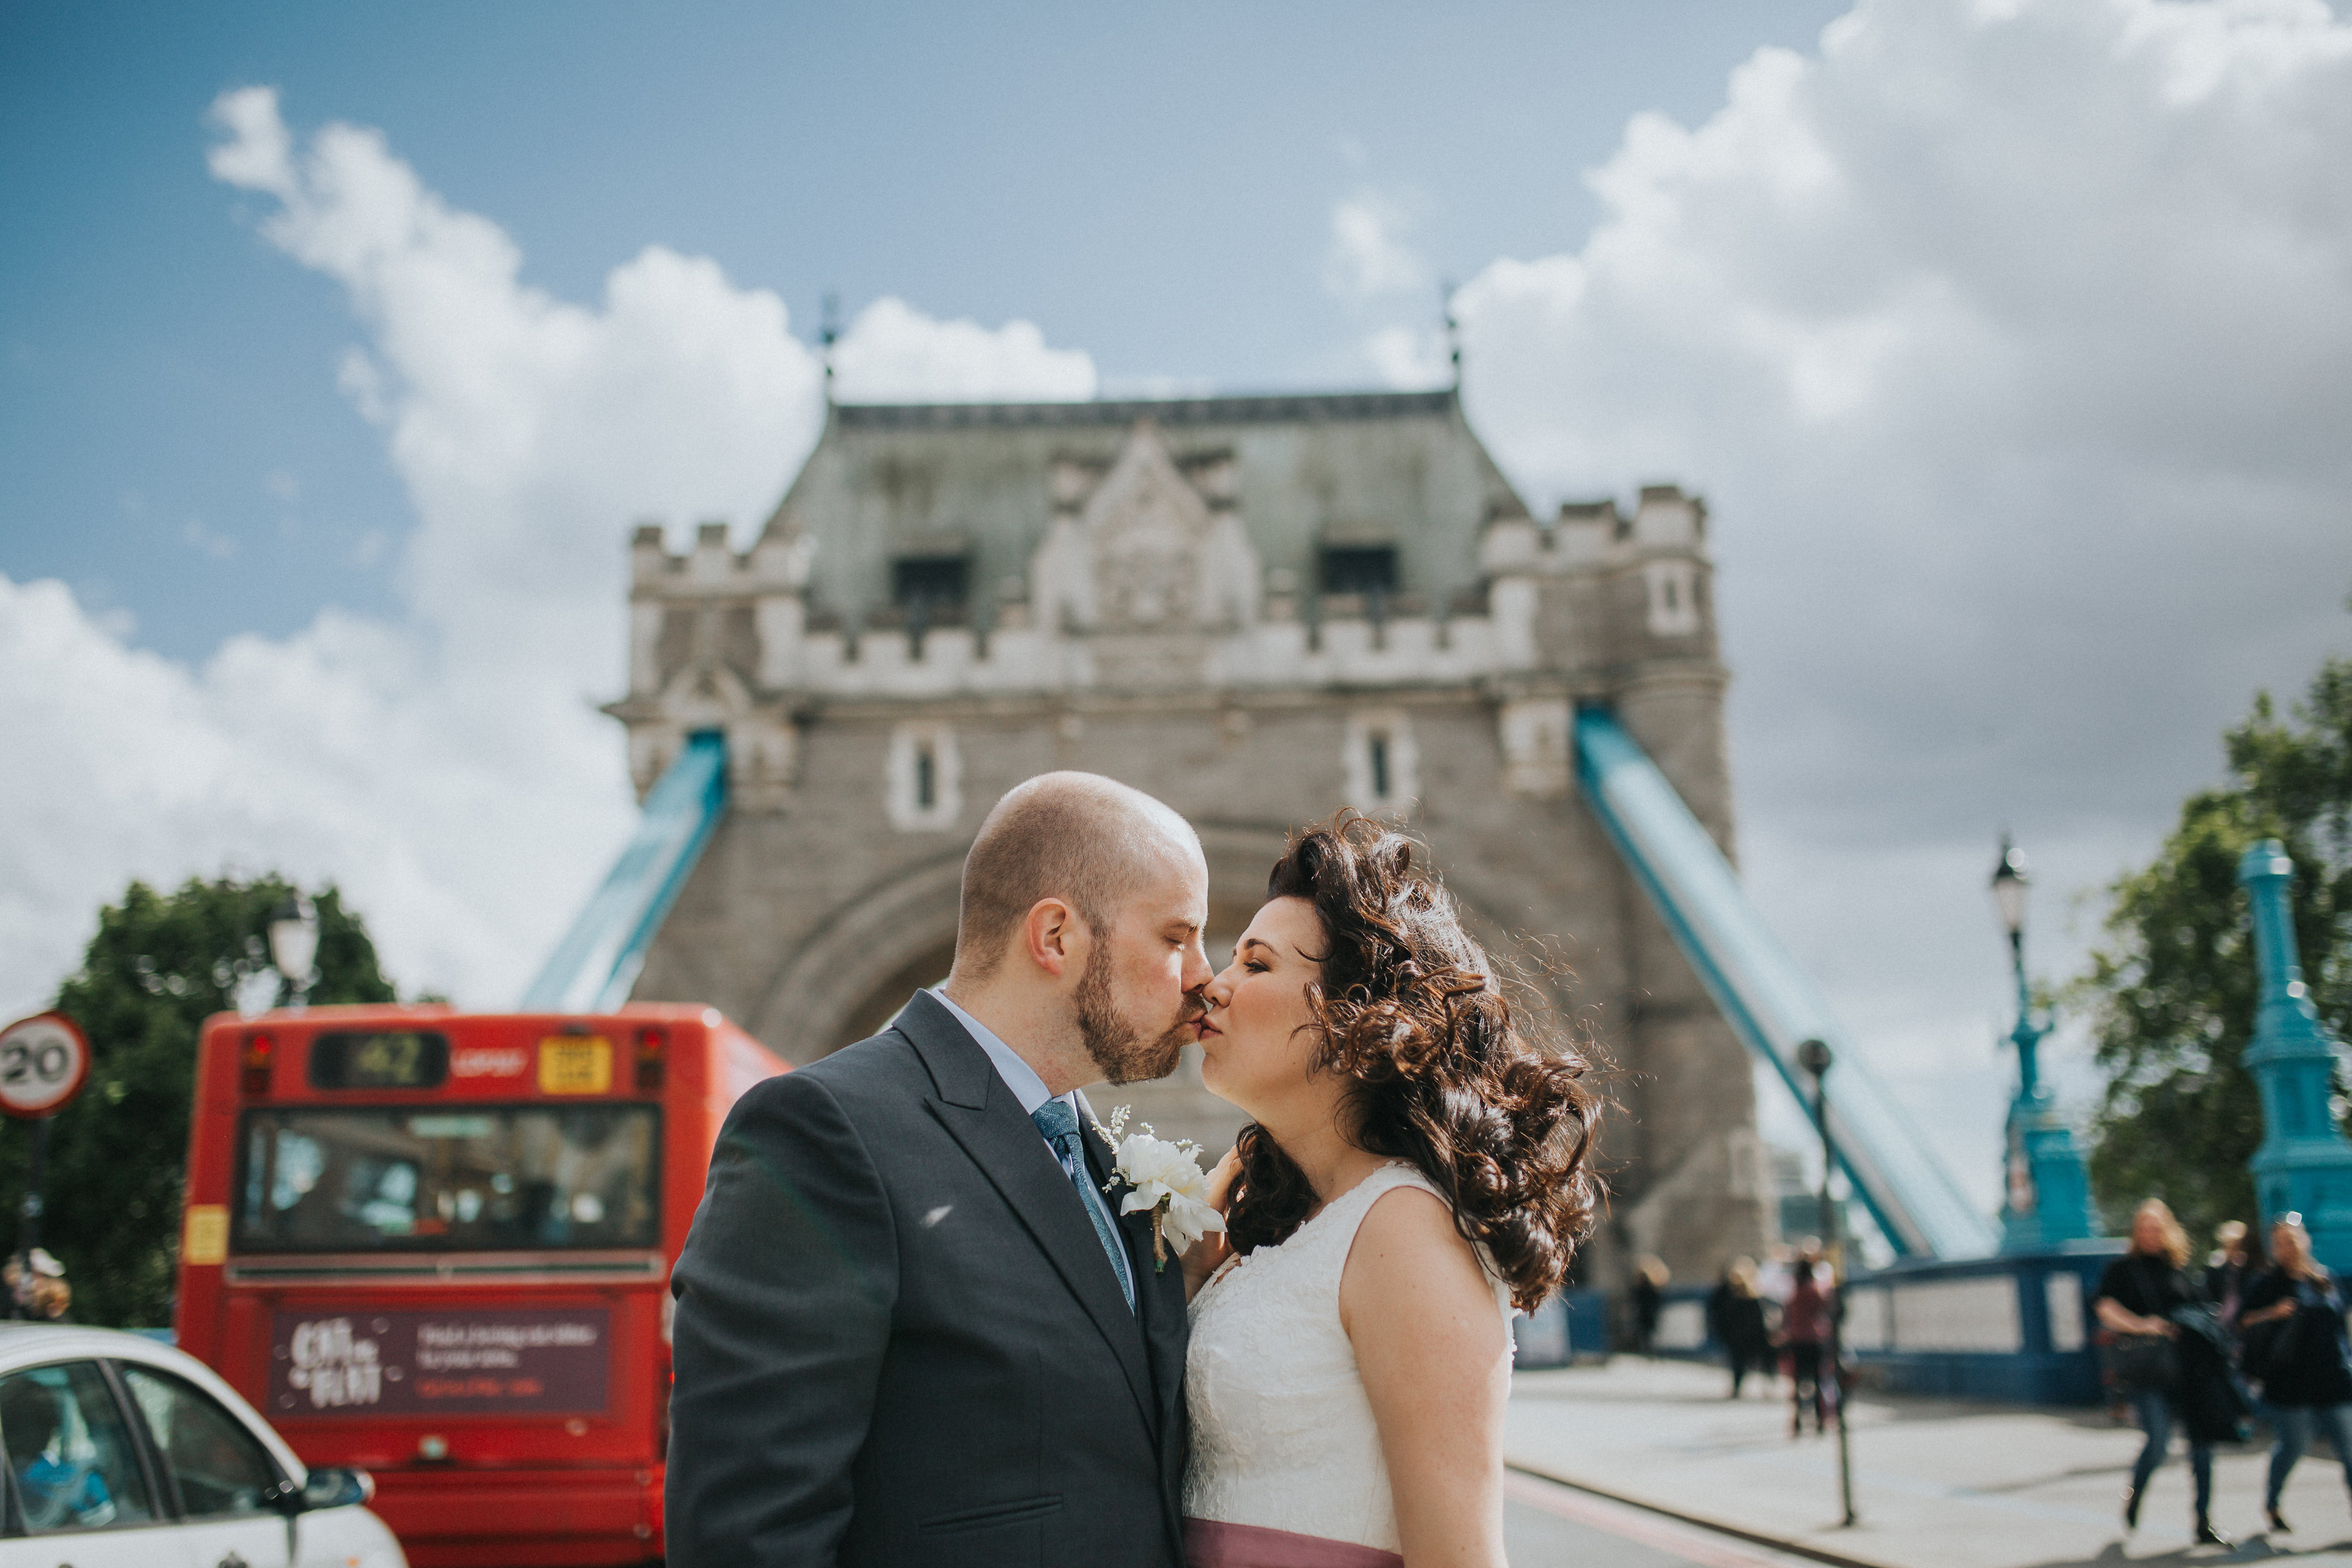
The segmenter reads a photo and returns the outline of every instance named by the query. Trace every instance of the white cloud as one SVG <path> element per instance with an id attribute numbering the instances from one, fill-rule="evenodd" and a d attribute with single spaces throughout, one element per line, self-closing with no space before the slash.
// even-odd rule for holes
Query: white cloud
<path id="1" fill-rule="evenodd" d="M 2263 685 L 2295 690 L 2326 651 L 2351 648 L 2352 440 L 2352 34 L 2315 0 L 2021 0 L 2002 5 L 1864 0 L 1808 56 L 1765 49 L 1734 73 L 1726 106 L 1696 130 L 1643 115 L 1591 181 L 1606 216 L 1578 251 L 1493 264 L 1461 290 L 1472 416 L 1507 467 L 1542 498 L 1615 491 L 1671 477 L 1711 499 L 1750 882 L 1874 1040 L 1925 1074 L 1972 1057 L 1993 1104 L 2003 1091 L 1989 1039 L 2003 997 L 1982 889 L 1997 826 L 2014 825 L 2056 890 L 2095 887 L 2152 850 L 2183 795 L 2219 771 L 2218 732 Z M 2063 972 L 2094 932 L 2048 909 L 2034 939 L 2041 967 Z"/>
<path id="2" fill-rule="evenodd" d="M 1396 389 L 1423 389 L 1448 385 L 1453 374 L 1447 333 L 1431 319 L 1435 278 L 1429 260 L 1410 240 L 1417 202 L 1370 187 L 1334 204 L 1321 275 L 1324 290 L 1359 321 L 1362 335 L 1355 350 L 1359 374 L 1367 369 L 1378 383 Z"/>
<path id="3" fill-rule="evenodd" d="M 653 246 L 613 270 L 594 305 L 563 301 L 519 281 L 520 252 L 492 221 L 448 207 L 371 129 L 329 124 L 303 145 L 281 121 L 274 90 L 251 87 L 218 100 L 212 173 L 270 202 L 261 232 L 288 256 L 343 286 L 367 342 L 346 353 L 336 379 L 361 416 L 381 427 L 415 515 L 399 563 L 406 615 L 387 624 L 331 612 L 283 642 L 241 636 L 194 668 L 133 650 L 57 584 L 0 582 L 0 731 L 43 765 L 7 771 L 0 807 L 21 830 L 0 838 L 0 1005 L 37 1005 L 75 961 L 97 907 L 133 875 L 165 883 L 232 867 L 338 880 L 370 920 L 395 978 L 482 1005 L 509 1001 L 620 845 L 633 814 L 618 731 L 592 707 L 622 684 L 625 540 L 639 516 L 757 521 L 814 440 L 821 413 L 820 367 L 772 291 L 736 288 L 715 262 Z M 870 395 L 1083 397 L 1093 386 L 1090 361 L 1045 345 L 1034 326 L 935 322 L 894 300 L 864 311 L 843 345 L 845 380 Z"/>
<path id="4" fill-rule="evenodd" d="M 236 553 L 237 544 L 234 538 L 211 529 L 199 518 L 191 515 L 183 524 L 182 537 L 187 546 L 200 553 L 219 560 L 230 559 Z"/>
<path id="5" fill-rule="evenodd" d="M 1405 204 L 1395 197 L 1369 189 L 1337 203 L 1332 209 L 1330 238 L 1324 263 L 1323 279 L 1327 290 L 1343 301 L 1360 304 L 1385 297 L 1412 293 L 1431 287 L 1430 268 L 1424 258 L 1407 241 L 1412 220 Z"/>
<path id="6" fill-rule="evenodd" d="M 992 331 L 967 320 L 938 322 L 893 297 L 884 297 L 861 310 L 835 348 L 836 395 L 844 401 L 900 401 L 1084 400 L 1097 395 L 1097 372 L 1087 353 L 1048 348 L 1038 326 L 1018 320 Z"/>
<path id="7" fill-rule="evenodd" d="M 1405 390 L 1436 388 L 1448 384 L 1452 376 L 1449 346 L 1444 331 L 1394 325 L 1378 330 L 1364 341 L 1364 351 L 1380 380 L 1390 387 Z"/>

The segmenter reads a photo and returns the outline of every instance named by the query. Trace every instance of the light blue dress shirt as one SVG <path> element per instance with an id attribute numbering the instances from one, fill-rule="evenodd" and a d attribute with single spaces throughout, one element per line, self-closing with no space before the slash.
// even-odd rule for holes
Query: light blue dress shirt
<path id="1" fill-rule="evenodd" d="M 1087 1120 L 1079 1111 L 1075 1090 L 1058 1097 L 1052 1096 L 1038 1073 L 994 1033 L 946 995 L 943 990 L 934 986 L 929 993 L 950 1011 L 987 1054 L 1005 1085 L 1014 1095 L 1024 1114 L 1032 1116 L 1049 1099 L 1059 1098 L 1069 1106 L 1082 1129 Z M 1066 1174 L 1077 1180 L 1078 1173 L 1052 1143 L 1041 1137 Z"/>

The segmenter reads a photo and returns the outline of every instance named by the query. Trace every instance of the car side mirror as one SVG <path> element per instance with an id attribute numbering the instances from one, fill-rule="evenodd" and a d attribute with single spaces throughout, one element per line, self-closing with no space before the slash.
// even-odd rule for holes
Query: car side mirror
<path id="1" fill-rule="evenodd" d="M 309 1470 L 306 1483 L 299 1489 L 289 1486 L 280 1489 L 279 1507 L 288 1513 L 363 1505 L 372 1500 L 375 1490 L 372 1477 L 364 1470 L 331 1467 L 315 1467 Z"/>

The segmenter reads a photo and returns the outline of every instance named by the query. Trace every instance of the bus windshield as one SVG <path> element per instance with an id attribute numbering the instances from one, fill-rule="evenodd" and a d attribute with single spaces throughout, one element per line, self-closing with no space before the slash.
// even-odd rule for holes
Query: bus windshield
<path id="1" fill-rule="evenodd" d="M 244 1118 L 233 1245 L 241 1253 L 400 1250 L 499 1251 L 653 1247 L 658 1243 L 658 1108 L 650 1104 L 605 1104 L 562 1106 L 272 1108 L 248 1110 Z"/>

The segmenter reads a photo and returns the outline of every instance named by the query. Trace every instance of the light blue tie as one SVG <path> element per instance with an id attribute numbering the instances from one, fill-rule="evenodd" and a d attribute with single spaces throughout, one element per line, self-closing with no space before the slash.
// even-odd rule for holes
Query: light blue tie
<path id="1" fill-rule="evenodd" d="M 1073 1173 L 1072 1178 L 1098 1237 L 1112 1264 L 1129 1310 L 1135 1309 L 1135 1291 L 1125 1251 L 1118 1238 L 1107 1200 L 1092 1182 L 1075 1111 L 1061 1099 L 1048 1100 L 1032 1113 L 1032 1119 L 1049 1144 L 1059 1152 Z"/>

